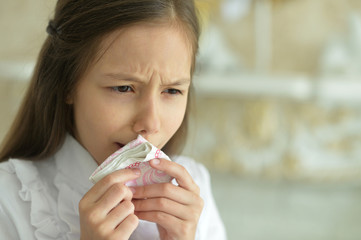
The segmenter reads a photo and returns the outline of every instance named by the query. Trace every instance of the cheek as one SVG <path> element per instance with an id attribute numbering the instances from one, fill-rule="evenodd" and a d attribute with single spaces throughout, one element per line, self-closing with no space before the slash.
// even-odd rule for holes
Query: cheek
<path id="1" fill-rule="evenodd" d="M 105 105 L 98 102 L 94 102 L 94 104 L 90 105 L 80 113 L 83 115 L 77 117 L 82 120 L 78 124 L 84 125 L 79 127 L 83 128 L 83 131 L 100 135 L 103 137 L 103 135 L 107 135 L 117 130 L 118 125 L 122 123 L 122 121 L 119 121 L 119 115 L 120 108 L 113 107 L 110 105 Z"/>
<path id="2" fill-rule="evenodd" d="M 168 110 L 165 115 L 166 116 L 164 121 L 165 121 L 167 131 L 169 131 L 172 135 L 178 130 L 181 125 L 183 121 L 186 109 L 186 103 L 181 103 L 176 106 L 169 109 Z"/>
<path id="3" fill-rule="evenodd" d="M 102 99 L 95 94 L 82 94 L 84 95 L 79 95 L 74 104 L 75 125 L 78 133 L 85 135 L 91 135 L 105 130 L 110 127 L 112 127 L 108 124 L 113 122 L 109 120 L 113 117 L 113 112 L 110 106 L 105 104 Z"/>

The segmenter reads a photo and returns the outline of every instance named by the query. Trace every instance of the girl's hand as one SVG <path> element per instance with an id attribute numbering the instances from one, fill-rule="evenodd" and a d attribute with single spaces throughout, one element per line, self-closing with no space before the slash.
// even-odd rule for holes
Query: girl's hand
<path id="1" fill-rule="evenodd" d="M 157 223 L 159 232 L 161 239 L 194 239 L 199 218 L 203 208 L 203 201 L 199 195 L 200 189 L 195 183 L 190 175 L 184 167 L 176 163 L 162 159 L 154 159 L 149 162 L 153 168 L 163 171 L 176 179 L 179 185 L 180 186 L 176 186 L 171 183 L 165 183 L 148 185 L 134 188 L 133 201 L 135 208 L 135 214 L 141 219 Z"/>
<path id="2" fill-rule="evenodd" d="M 123 184 L 126 182 L 135 179 L 139 177 L 140 171 L 137 169 L 124 169 L 112 173 L 105 177 L 94 185 L 84 196 L 79 203 L 79 208 L 81 232 L 81 239 L 99 239 L 128 239 L 139 223 L 136 215 L 134 215 L 134 206 L 131 201 L 133 194 L 129 188 Z"/>

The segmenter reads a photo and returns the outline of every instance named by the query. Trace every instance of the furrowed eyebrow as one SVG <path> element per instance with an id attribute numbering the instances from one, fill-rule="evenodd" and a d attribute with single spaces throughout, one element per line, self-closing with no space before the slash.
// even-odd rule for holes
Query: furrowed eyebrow
<path id="1" fill-rule="evenodd" d="M 129 81 L 135 82 L 139 82 L 141 83 L 145 81 L 141 81 L 143 80 L 133 75 L 128 74 L 116 73 L 107 73 L 109 74 L 105 74 L 105 76 L 116 80 Z"/>
<path id="2" fill-rule="evenodd" d="M 130 74 L 116 73 L 107 73 L 109 74 L 105 74 L 105 76 L 116 80 L 120 80 L 124 81 L 135 82 L 144 83 L 145 81 L 141 79 L 136 76 Z M 168 82 L 161 85 L 162 86 L 176 86 L 185 85 L 189 85 L 191 81 L 189 78 L 183 78 L 171 82 L 171 81 Z"/>
<path id="3" fill-rule="evenodd" d="M 189 85 L 190 83 L 190 79 L 180 79 L 173 82 L 171 82 L 164 84 L 161 85 L 163 86 L 174 86 Z"/>

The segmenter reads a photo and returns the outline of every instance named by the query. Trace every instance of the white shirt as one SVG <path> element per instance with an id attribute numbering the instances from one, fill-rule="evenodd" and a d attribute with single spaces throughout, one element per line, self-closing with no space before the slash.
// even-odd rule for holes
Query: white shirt
<path id="1" fill-rule="evenodd" d="M 37 239 L 80 239 L 80 229 L 78 203 L 83 196 L 93 185 L 88 179 L 91 174 L 98 166 L 89 153 L 72 137 L 68 135 L 61 149 L 53 156 L 43 161 L 30 161 L 15 159 L 0 163 L 0 239 L 22 239 L 26 240 Z M 214 201 L 211 190 L 209 173 L 204 166 L 186 157 L 177 157 L 174 161 L 184 166 L 189 172 L 201 190 L 201 195 L 205 204 L 198 224 L 196 236 L 196 240 L 219 240 L 226 239 L 225 230 Z M 130 239 L 134 240 L 143 239 L 159 239 L 158 231 L 155 223 L 140 220 L 138 227 L 133 233 Z"/>

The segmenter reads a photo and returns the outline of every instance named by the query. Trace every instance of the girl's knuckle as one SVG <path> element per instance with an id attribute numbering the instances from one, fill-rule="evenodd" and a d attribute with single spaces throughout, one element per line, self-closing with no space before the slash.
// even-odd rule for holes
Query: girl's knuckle
<path id="1" fill-rule="evenodd" d="M 198 220 L 198 219 L 200 215 L 200 210 L 198 209 L 192 209 L 189 214 L 190 218 L 190 219 L 197 220 Z"/>
<path id="2" fill-rule="evenodd" d="M 99 224 L 97 228 L 97 233 L 100 237 L 104 237 L 103 238 L 108 236 L 109 232 L 109 230 L 108 226 L 104 223 L 100 224 Z"/>
<path id="3" fill-rule="evenodd" d="M 102 180 L 105 185 L 111 185 L 115 183 L 116 181 L 115 177 L 111 174 L 110 174 L 106 176 L 102 179 Z"/>
<path id="4" fill-rule="evenodd" d="M 204 207 L 204 203 L 205 205 L 203 198 L 199 197 L 198 204 L 199 202 L 199 206 L 202 210 Z"/>
<path id="5" fill-rule="evenodd" d="M 131 212 L 134 212 L 135 208 L 134 204 L 130 201 L 123 201 L 123 203 L 122 203 L 127 210 Z"/>
<path id="6" fill-rule="evenodd" d="M 195 205 L 200 207 L 204 205 L 204 201 L 202 197 L 196 194 L 193 194 L 193 201 L 195 204 Z"/>
<path id="7" fill-rule="evenodd" d="M 130 224 L 130 225 L 134 227 L 138 225 L 139 221 L 138 217 L 134 214 L 130 214 L 127 218 Z"/>
<path id="8" fill-rule="evenodd" d="M 195 185 L 195 191 L 198 195 L 200 192 L 200 188 L 196 183 Z"/>
<path id="9" fill-rule="evenodd" d="M 172 192 L 174 185 L 171 183 L 165 183 L 162 188 L 162 194 L 166 194 L 167 193 Z"/>
<path id="10" fill-rule="evenodd" d="M 86 211 L 87 207 L 86 201 L 85 201 L 83 197 L 79 202 L 78 206 L 79 208 L 79 212 L 81 212 L 81 213 Z"/>
<path id="11" fill-rule="evenodd" d="M 87 221 L 89 224 L 94 226 L 95 225 L 98 223 L 99 215 L 98 211 L 97 211 L 93 209 L 92 210 L 88 210 L 86 213 L 86 217 Z"/>
<path id="12" fill-rule="evenodd" d="M 187 236 L 191 230 L 192 229 L 190 224 L 186 222 L 184 222 L 180 224 L 180 228 L 179 229 L 180 235 L 185 236 Z"/>
<path id="13" fill-rule="evenodd" d="M 188 172 L 184 166 L 180 165 L 178 166 L 180 166 L 180 170 L 182 175 L 185 176 L 189 173 Z"/>
<path id="14" fill-rule="evenodd" d="M 125 195 L 126 191 L 124 184 L 120 183 L 114 183 L 112 187 L 115 192 L 121 195 Z"/>
<path id="15" fill-rule="evenodd" d="M 165 209 L 166 208 L 168 203 L 166 199 L 162 198 L 159 198 L 157 201 L 157 203 L 161 209 Z"/>
<path id="16" fill-rule="evenodd" d="M 167 217 L 165 213 L 161 212 L 156 212 L 154 216 L 156 220 L 157 219 L 159 222 L 163 222 L 167 221 Z"/>

